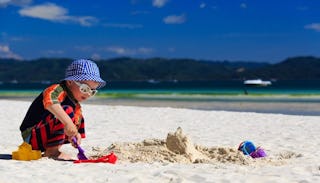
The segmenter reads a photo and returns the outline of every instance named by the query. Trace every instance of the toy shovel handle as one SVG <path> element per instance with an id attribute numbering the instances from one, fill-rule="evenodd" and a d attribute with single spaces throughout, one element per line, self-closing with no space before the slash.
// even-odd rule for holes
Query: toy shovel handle
<path id="1" fill-rule="evenodd" d="M 79 152 L 83 153 L 85 151 L 78 145 L 77 140 L 74 136 L 72 139 L 72 140 L 74 144 L 75 144 L 79 151 Z"/>
<path id="2" fill-rule="evenodd" d="M 75 137 L 72 137 L 72 141 L 78 148 L 77 139 Z"/>

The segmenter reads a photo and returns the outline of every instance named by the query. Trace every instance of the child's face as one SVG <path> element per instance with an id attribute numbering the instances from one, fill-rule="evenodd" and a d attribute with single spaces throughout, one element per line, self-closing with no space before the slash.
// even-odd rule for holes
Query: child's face
<path id="1" fill-rule="evenodd" d="M 80 91 L 80 85 L 79 87 L 75 81 L 68 81 L 68 86 L 74 97 L 78 102 L 81 102 L 87 99 L 91 96 L 89 93 L 84 93 Z M 94 81 L 80 81 L 77 83 L 85 84 L 89 86 L 91 90 L 96 90 L 96 89 L 99 85 L 99 83 Z"/>

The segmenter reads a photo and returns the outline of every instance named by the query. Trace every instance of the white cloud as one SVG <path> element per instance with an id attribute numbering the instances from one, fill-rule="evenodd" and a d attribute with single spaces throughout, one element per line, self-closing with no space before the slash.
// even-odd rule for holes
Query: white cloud
<path id="1" fill-rule="evenodd" d="M 144 26 L 140 24 L 104 24 L 105 27 L 120 28 L 134 29 L 141 28 Z"/>
<path id="2" fill-rule="evenodd" d="M 20 15 L 25 16 L 42 19 L 54 21 L 64 21 L 69 18 L 65 15 L 69 12 L 64 8 L 63 8 L 51 3 L 47 3 L 47 4 L 32 6 L 24 8 L 19 11 Z"/>
<path id="3" fill-rule="evenodd" d="M 0 58 L 7 58 L 19 60 L 22 60 L 22 56 L 21 58 L 20 56 L 16 54 L 11 51 L 9 46 L 7 45 L 1 45 L 0 43 Z"/>
<path id="4" fill-rule="evenodd" d="M 0 8 L 4 8 L 10 5 L 17 6 L 24 6 L 28 5 L 32 3 L 32 0 L 0 0 Z"/>
<path id="5" fill-rule="evenodd" d="M 245 3 L 241 3 L 240 6 L 241 8 L 246 9 L 247 8 L 247 4 Z"/>
<path id="6" fill-rule="evenodd" d="M 112 46 L 105 49 L 108 50 L 106 51 L 117 54 L 118 55 L 131 55 L 129 56 L 136 55 L 144 55 L 149 54 L 153 52 L 153 49 L 151 48 L 141 47 L 136 49 L 132 49 L 116 46 Z"/>
<path id="7" fill-rule="evenodd" d="M 29 17 L 42 19 L 47 20 L 54 22 L 64 22 L 62 23 L 68 22 L 72 22 L 77 23 L 83 26 L 90 26 L 97 22 L 97 20 L 95 17 L 87 16 L 72 16 L 68 15 L 68 10 L 62 7 L 56 5 L 52 3 L 47 3 L 45 4 L 26 7 L 20 10 L 19 13 L 21 16 L 25 16 Z"/>
<path id="8" fill-rule="evenodd" d="M 305 26 L 305 29 L 309 29 L 314 30 L 318 32 L 320 32 L 320 23 L 311 23 L 313 24 L 309 24 Z"/>
<path id="9" fill-rule="evenodd" d="M 150 48 L 141 47 L 137 49 L 137 52 L 141 54 L 149 54 L 153 52 L 153 50 L 154 49 Z"/>
<path id="10" fill-rule="evenodd" d="M 165 4 L 169 1 L 167 0 L 153 0 L 152 5 L 155 7 L 160 8 L 164 6 L 165 6 Z"/>
<path id="11" fill-rule="evenodd" d="M 9 47 L 6 45 L 0 45 L 0 52 L 2 53 L 6 53 L 10 51 Z"/>
<path id="12" fill-rule="evenodd" d="M 101 60 L 101 58 L 100 54 L 96 53 L 93 53 L 91 57 L 91 59 L 96 60 Z"/>
<path id="13" fill-rule="evenodd" d="M 200 5 L 200 8 L 205 8 L 206 6 L 206 4 L 202 2 Z"/>
<path id="14" fill-rule="evenodd" d="M 94 17 L 90 16 L 74 17 L 68 16 L 70 17 L 70 21 L 71 20 L 78 23 L 83 26 L 89 27 L 93 25 L 94 24 L 98 23 L 98 19 Z"/>
<path id="15" fill-rule="evenodd" d="M 11 0 L 0 0 L 0 7 L 4 7 L 8 6 L 11 2 Z"/>
<path id="16" fill-rule="evenodd" d="M 186 17 L 184 14 L 179 16 L 177 15 L 171 15 L 164 18 L 163 20 L 165 24 L 181 24 L 185 22 L 186 21 Z"/>
<path id="17" fill-rule="evenodd" d="M 122 47 L 121 47 L 111 46 L 113 47 L 108 47 L 106 50 L 113 53 L 120 55 L 132 54 L 131 53 L 131 51 Z"/>

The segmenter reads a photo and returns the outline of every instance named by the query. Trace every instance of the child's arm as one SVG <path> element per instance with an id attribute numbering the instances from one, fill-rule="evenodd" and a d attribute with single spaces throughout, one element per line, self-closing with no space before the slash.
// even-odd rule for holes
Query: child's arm
<path id="1" fill-rule="evenodd" d="M 68 136 L 68 140 L 73 144 L 71 139 L 73 138 L 71 137 L 76 137 L 77 139 L 78 144 L 80 144 L 81 140 L 80 142 L 81 137 L 78 133 L 78 129 L 77 128 L 70 117 L 68 115 L 63 109 L 60 103 L 66 96 L 67 95 L 63 88 L 58 84 L 54 84 L 44 90 L 43 95 L 43 104 L 45 109 L 46 109 L 54 115 L 60 122 L 64 124 L 64 133 Z"/>
<path id="2" fill-rule="evenodd" d="M 77 135 L 78 133 L 78 131 L 76 127 L 73 123 L 71 119 L 63 109 L 61 105 L 58 103 L 56 104 L 54 104 L 47 106 L 47 110 L 54 114 L 57 119 L 64 124 L 64 133 L 70 138 L 76 136 L 77 140 L 79 136 Z"/>

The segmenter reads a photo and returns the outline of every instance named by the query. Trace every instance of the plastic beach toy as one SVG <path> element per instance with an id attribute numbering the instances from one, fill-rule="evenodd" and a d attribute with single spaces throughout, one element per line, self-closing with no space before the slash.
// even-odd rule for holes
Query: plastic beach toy
<path id="1" fill-rule="evenodd" d="M 41 155 L 41 151 L 37 150 L 32 150 L 32 146 L 29 144 L 25 142 L 23 142 L 19 147 L 17 151 L 12 152 L 12 159 L 17 160 L 22 160 L 27 161 L 40 159 L 42 157 Z"/>
<path id="2" fill-rule="evenodd" d="M 78 159 L 80 160 L 75 160 L 74 163 L 108 163 L 115 164 L 116 160 L 117 162 L 117 157 L 112 151 L 111 153 L 105 156 L 103 156 L 97 159 L 92 159 L 82 160 Z"/>
<path id="3" fill-rule="evenodd" d="M 255 145 L 250 141 L 244 141 L 241 143 L 240 144 L 238 148 L 238 150 L 242 151 L 244 155 L 250 155 L 250 153 L 254 152 L 256 149 Z"/>
<path id="4" fill-rule="evenodd" d="M 79 152 L 78 152 L 77 156 L 79 160 L 87 160 L 89 159 L 85 156 L 84 151 L 77 143 L 77 141 L 75 137 L 73 137 L 72 140 L 73 142 L 76 146 Z"/>
<path id="5" fill-rule="evenodd" d="M 260 147 L 258 147 L 254 152 L 250 153 L 250 156 L 253 158 L 257 158 L 266 157 L 267 156 L 264 150 Z"/>
<path id="6" fill-rule="evenodd" d="M 258 158 L 265 157 L 267 156 L 264 150 L 260 147 L 256 148 L 254 144 L 250 141 L 245 141 L 241 143 L 240 144 L 238 148 L 238 150 L 243 152 L 244 155 L 249 155 L 253 158 Z"/>

